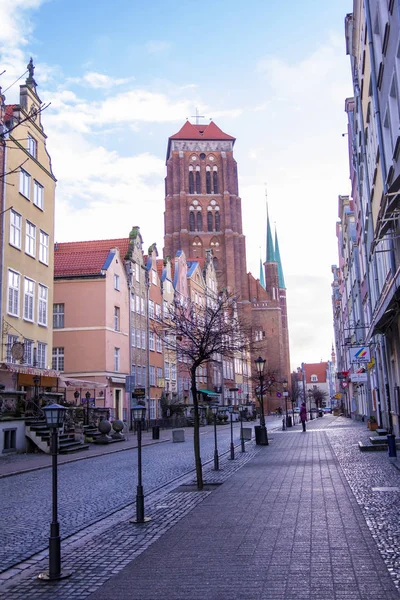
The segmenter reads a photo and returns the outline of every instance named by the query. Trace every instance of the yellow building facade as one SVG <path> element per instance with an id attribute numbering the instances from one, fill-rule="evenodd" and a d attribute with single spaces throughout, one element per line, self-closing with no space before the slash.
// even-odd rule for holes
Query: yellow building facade
<path id="1" fill-rule="evenodd" d="M 43 106 L 36 90 L 36 83 L 33 75 L 34 69 L 31 58 L 28 68 L 29 75 L 24 85 L 20 86 L 20 104 L 6 106 L 4 121 L 4 167 L 5 172 L 2 203 L 2 249 L 1 316 L 1 341 L 0 360 L 2 364 L 0 378 L 5 379 L 7 370 L 18 373 L 18 387 L 33 385 L 31 380 L 34 375 L 41 377 L 40 386 L 49 386 L 54 382 L 44 379 L 55 375 L 50 371 L 52 364 L 54 244 L 55 180 L 51 165 L 51 160 L 46 148 L 46 135 L 42 125 L 41 110 Z"/>

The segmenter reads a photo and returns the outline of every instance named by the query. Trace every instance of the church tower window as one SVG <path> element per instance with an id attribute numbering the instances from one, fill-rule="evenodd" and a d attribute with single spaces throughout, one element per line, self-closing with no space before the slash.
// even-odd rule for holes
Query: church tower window
<path id="1" fill-rule="evenodd" d="M 201 210 L 197 212 L 196 222 L 197 228 L 196 226 L 197 231 L 203 231 L 203 227 L 202 216 Z"/>
<path id="2" fill-rule="evenodd" d="M 207 227 L 209 232 L 212 232 L 213 230 L 213 215 L 210 209 L 207 214 Z"/>
<path id="3" fill-rule="evenodd" d="M 215 216 L 215 229 L 216 231 L 220 231 L 220 215 L 219 211 L 216 211 Z"/>
<path id="4" fill-rule="evenodd" d="M 201 190 L 200 171 L 200 167 L 196 167 L 196 189 L 195 193 L 200 194 L 201 194 Z"/>
<path id="5" fill-rule="evenodd" d="M 214 194 L 218 194 L 218 175 L 217 168 L 216 165 L 213 169 L 213 192 Z"/>
<path id="6" fill-rule="evenodd" d="M 189 227 L 190 231 L 195 231 L 195 216 L 193 211 L 190 211 L 189 216 Z"/>
<path id="7" fill-rule="evenodd" d="M 193 167 L 189 167 L 189 194 L 194 194 L 194 178 Z"/>
<path id="8" fill-rule="evenodd" d="M 206 168 L 206 194 L 211 194 L 211 173 L 210 168 L 208 165 Z"/>

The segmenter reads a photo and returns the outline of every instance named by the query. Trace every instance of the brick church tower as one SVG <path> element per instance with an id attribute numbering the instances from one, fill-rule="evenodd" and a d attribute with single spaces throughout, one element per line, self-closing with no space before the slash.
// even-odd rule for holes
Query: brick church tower
<path id="1" fill-rule="evenodd" d="M 238 294 L 240 306 L 251 326 L 253 339 L 257 342 L 256 358 L 260 354 L 267 359 L 267 370 L 274 373 L 280 383 L 285 379 L 290 383 L 289 339 L 287 321 L 286 294 L 277 236 L 273 245 L 269 222 L 267 218 L 267 257 L 258 280 L 246 270 L 246 246 L 242 228 L 241 199 L 238 194 L 237 164 L 233 156 L 235 138 L 225 133 L 213 122 L 206 124 L 193 124 L 187 121 L 182 128 L 169 138 L 166 162 L 167 167 L 165 209 L 164 256 L 174 257 L 179 250 L 183 250 L 188 259 L 205 258 L 207 249 L 212 249 L 220 289 L 224 287 Z M 275 397 L 268 402 L 268 409 L 272 410 L 281 403 Z M 282 389 L 278 384 L 276 390 Z"/>
<path id="2" fill-rule="evenodd" d="M 241 299 L 247 297 L 245 239 L 242 230 L 241 200 L 238 195 L 237 164 L 233 157 L 233 149 L 235 138 L 226 134 L 213 122 L 203 125 L 191 124 L 188 120 L 179 132 L 169 138 L 167 154 L 164 254 L 173 257 L 178 250 L 183 250 L 188 258 L 205 258 L 207 249 L 212 248 L 219 285 L 237 293 Z"/>

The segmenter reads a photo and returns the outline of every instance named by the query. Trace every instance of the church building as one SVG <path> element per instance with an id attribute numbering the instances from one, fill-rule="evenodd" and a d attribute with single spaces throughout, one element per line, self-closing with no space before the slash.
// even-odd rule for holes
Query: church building
<path id="1" fill-rule="evenodd" d="M 265 380 L 271 382 L 266 405 L 266 412 L 282 406 L 282 382 L 287 381 L 290 388 L 290 363 L 286 292 L 277 235 L 274 243 L 268 217 L 266 222 L 267 234 L 266 259 L 261 268 L 260 279 L 256 279 L 246 268 L 246 242 L 242 227 L 242 202 L 239 195 L 237 165 L 233 152 L 235 138 L 225 133 L 212 121 L 208 124 L 193 124 L 186 120 L 182 128 L 169 138 L 166 158 L 167 172 L 165 183 L 165 215 L 164 256 L 174 257 L 181 249 L 189 259 L 205 258 L 207 250 L 212 250 L 219 286 L 237 294 L 240 309 L 246 322 L 250 323 L 252 339 L 256 342 L 252 364 L 259 355 L 266 359 Z M 254 389 L 257 385 L 258 379 L 254 368 L 253 377 Z"/>

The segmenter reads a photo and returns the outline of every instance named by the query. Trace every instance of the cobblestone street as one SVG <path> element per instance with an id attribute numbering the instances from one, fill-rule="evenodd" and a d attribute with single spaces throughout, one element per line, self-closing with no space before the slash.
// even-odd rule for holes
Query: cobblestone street
<path id="1" fill-rule="evenodd" d="M 146 498 L 146 513 L 153 518 L 147 525 L 137 526 L 128 523 L 134 512 L 134 504 L 71 537 L 62 544 L 63 568 L 74 572 L 69 579 L 50 584 L 37 581 L 34 576 L 48 567 L 46 550 L 13 570 L 4 572 L 0 593 L 1 598 L 38 600 L 79 598 L 104 599 L 179 600 L 197 598 L 250 600 L 298 598 L 350 600 L 400 597 L 400 528 L 399 523 L 400 473 L 397 465 L 390 462 L 386 453 L 360 453 L 357 441 L 366 441 L 370 434 L 364 423 L 355 423 L 347 419 L 326 416 L 309 423 L 306 435 L 301 433 L 298 426 L 285 432 L 274 431 L 269 447 L 256 447 L 253 442 L 246 445 L 246 453 L 237 452 L 235 462 L 223 457 L 219 473 L 205 467 L 205 480 L 209 485 L 204 492 L 187 491 L 176 483 Z"/>

